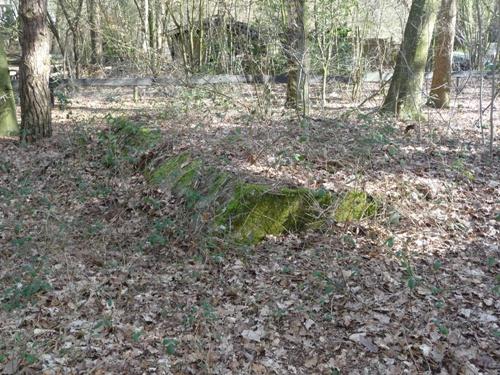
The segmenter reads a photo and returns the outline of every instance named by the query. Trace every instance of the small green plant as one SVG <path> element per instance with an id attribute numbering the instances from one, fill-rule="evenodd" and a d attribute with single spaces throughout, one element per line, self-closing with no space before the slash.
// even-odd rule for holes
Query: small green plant
<path id="1" fill-rule="evenodd" d="M 87 229 L 87 234 L 92 237 L 98 235 L 104 229 L 104 225 L 101 221 L 97 221 L 89 226 Z"/>
<path id="2" fill-rule="evenodd" d="M 99 333 L 108 331 L 112 328 L 113 324 L 112 319 L 110 316 L 105 316 L 97 322 L 94 326 L 93 329 L 94 333 Z"/>
<path id="3" fill-rule="evenodd" d="M 161 234 L 155 231 L 147 237 L 147 241 L 150 245 L 154 247 L 158 247 L 165 246 L 168 242 L 167 238 L 166 238 Z"/>
<path id="4" fill-rule="evenodd" d="M 21 247 L 26 244 L 32 241 L 32 237 L 30 236 L 25 236 L 23 237 L 19 237 L 11 240 L 12 245 L 13 245 L 17 247 Z"/>
<path id="5" fill-rule="evenodd" d="M 433 295 L 435 296 L 441 294 L 443 290 L 441 290 L 443 289 L 435 286 L 434 285 L 431 289 L 432 296 Z"/>
<path id="6" fill-rule="evenodd" d="M 400 259 L 401 265 L 404 268 L 406 280 L 406 283 L 411 292 L 412 291 L 417 287 L 421 280 L 415 275 L 414 270 L 412 266 L 411 261 L 406 251 L 397 251 L 396 256 Z"/>
<path id="7" fill-rule="evenodd" d="M 433 321 L 437 328 L 439 333 L 444 336 L 447 336 L 449 333 L 449 329 L 441 323 L 438 319 L 434 319 L 434 321 Z"/>
<path id="8" fill-rule="evenodd" d="M 173 355 L 176 353 L 177 341 L 178 340 L 168 338 L 164 338 L 162 342 L 168 355 Z"/>
<path id="9" fill-rule="evenodd" d="M 438 271 L 442 266 L 442 262 L 438 259 L 434 261 L 433 265 L 433 269 L 436 271 Z"/>
<path id="10" fill-rule="evenodd" d="M 493 292 L 496 296 L 500 296 L 500 274 L 497 274 L 495 278 L 496 282 L 496 284 L 494 288 L 493 287 Z"/>
<path id="11" fill-rule="evenodd" d="M 158 247 L 165 246 L 169 241 L 166 231 L 171 227 L 173 223 L 171 219 L 168 218 L 158 219 L 158 220 L 154 221 L 153 225 L 153 229 L 152 233 L 148 236 L 146 240 L 150 246 L 154 247 Z"/>
<path id="12" fill-rule="evenodd" d="M 467 168 L 463 159 L 464 158 L 458 157 L 460 158 L 455 159 L 452 165 L 452 169 L 457 172 L 457 173 L 471 182 L 475 180 L 475 176 L 473 171 Z"/>
<path id="13" fill-rule="evenodd" d="M 55 98 L 57 98 L 58 106 L 60 110 L 65 110 L 70 106 L 72 102 L 68 95 L 63 91 L 56 91 L 54 94 Z"/>
<path id="14" fill-rule="evenodd" d="M 133 332 L 131 336 L 133 342 L 137 343 L 138 341 L 139 343 L 140 337 L 141 337 L 143 333 L 142 330 L 137 330 Z"/>
<path id="15" fill-rule="evenodd" d="M 434 304 L 436 308 L 440 309 L 444 307 L 445 304 L 443 300 L 436 300 Z"/>
<path id="16" fill-rule="evenodd" d="M 32 365 L 39 361 L 39 359 L 36 355 L 29 353 L 25 352 L 27 353 L 23 353 L 23 356 L 22 356 L 24 360 L 28 365 Z"/>
<path id="17" fill-rule="evenodd" d="M 394 237 L 392 237 L 388 238 L 385 242 L 385 245 L 390 249 L 392 249 L 394 246 L 394 241 L 395 243 Z"/>
<path id="18" fill-rule="evenodd" d="M 10 173 L 10 172 L 12 168 L 12 164 L 8 161 L 7 161 L 0 157 L 0 172 L 5 173 Z"/>
<path id="19" fill-rule="evenodd" d="M 37 274 L 35 271 L 27 275 L 27 280 L 20 280 L 13 286 L 6 289 L 0 299 L 2 308 L 7 311 L 11 311 L 21 307 L 28 303 L 33 302 L 35 296 L 47 292 L 51 290 L 51 285 Z"/>
<path id="20" fill-rule="evenodd" d="M 158 129 L 151 129 L 132 121 L 125 117 L 115 117 L 109 114 L 105 117 L 109 127 L 107 130 L 99 132 L 98 136 L 99 142 L 104 146 L 104 154 L 102 158 L 102 162 L 105 167 L 110 168 L 115 167 L 122 162 L 129 162 L 134 163 L 140 153 L 154 146 L 160 141 L 161 135 Z"/>
<path id="21" fill-rule="evenodd" d="M 198 310 L 196 307 L 192 307 L 189 312 L 184 316 L 183 323 L 186 328 L 192 328 L 197 319 L 198 314 Z"/>
<path id="22" fill-rule="evenodd" d="M 211 321 L 215 320 L 217 318 L 217 314 L 213 306 L 211 305 L 209 301 L 204 301 L 202 304 L 202 306 L 203 316 L 206 320 Z"/>

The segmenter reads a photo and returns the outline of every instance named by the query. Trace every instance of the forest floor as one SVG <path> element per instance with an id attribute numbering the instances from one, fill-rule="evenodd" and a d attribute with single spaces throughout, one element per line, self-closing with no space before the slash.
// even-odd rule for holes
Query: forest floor
<path id="1" fill-rule="evenodd" d="M 310 121 L 300 121 L 282 106 L 283 86 L 270 91 L 245 85 L 228 87 L 180 88 L 146 91 L 137 104 L 128 90 L 84 90 L 62 97 L 64 106 L 54 110 L 54 137 L 34 145 L 20 145 L 10 139 L 0 139 L 0 371 L 4 374 L 32 373 L 55 374 L 171 374 L 498 374 L 500 370 L 500 260 L 499 254 L 500 213 L 500 159 L 497 140 L 491 162 L 476 122 L 478 103 L 476 87 L 470 84 L 460 93 L 451 110 L 428 110 L 429 120 L 419 125 L 380 118 L 374 112 L 376 99 L 357 110 L 339 85 L 329 97 L 325 110 L 314 106 Z M 131 121 L 160 130 L 172 154 L 188 150 L 209 164 L 251 181 L 336 190 L 359 187 L 381 200 L 387 209 L 374 218 L 355 223 L 329 223 L 319 230 L 270 238 L 253 247 L 201 236 L 196 229 L 174 220 L 183 214 L 175 196 L 163 194 L 148 186 L 143 176 L 125 159 L 102 162 L 109 153 L 101 132 L 110 127 L 110 116 L 127 116 Z M 500 120 L 497 109 L 494 118 L 498 129 Z"/>

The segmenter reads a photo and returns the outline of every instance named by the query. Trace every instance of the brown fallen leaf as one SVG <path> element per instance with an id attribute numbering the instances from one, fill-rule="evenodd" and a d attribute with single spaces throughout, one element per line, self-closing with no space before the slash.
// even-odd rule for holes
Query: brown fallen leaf
<path id="1" fill-rule="evenodd" d="M 358 333 L 350 336 L 349 339 L 352 341 L 362 345 L 362 346 L 370 352 L 375 353 L 377 353 L 379 349 L 378 349 L 377 345 L 374 344 L 371 338 L 366 337 L 366 334 L 362 333 Z"/>

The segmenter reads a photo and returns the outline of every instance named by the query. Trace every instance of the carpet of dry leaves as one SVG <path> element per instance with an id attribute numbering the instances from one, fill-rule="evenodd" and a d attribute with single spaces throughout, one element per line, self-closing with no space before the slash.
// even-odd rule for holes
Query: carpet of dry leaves
<path id="1" fill-rule="evenodd" d="M 310 121 L 300 121 L 282 106 L 283 87 L 265 88 L 248 86 L 148 89 L 138 103 L 133 103 L 131 90 L 87 89 L 69 92 L 66 108 L 54 110 L 54 137 L 36 145 L 24 146 L 8 139 L 0 140 L 0 371 L 4 374 L 481 374 L 498 374 L 500 370 L 499 161 L 498 142 L 491 162 L 481 136 L 488 137 L 488 111 L 482 132 L 478 124 L 477 84 L 469 81 L 448 110 L 428 110 L 430 120 L 421 124 L 401 123 L 379 118 L 374 111 L 380 98 L 366 102 L 359 110 L 348 98 L 349 88 L 333 85 L 325 109 L 315 103 Z M 151 189 L 126 161 L 112 168 L 102 167 L 103 145 L 97 134 L 107 127 L 106 114 L 125 115 L 139 123 L 160 129 L 172 153 L 189 150 L 207 163 L 252 181 L 334 190 L 362 188 L 385 202 L 378 218 L 350 224 L 327 223 L 320 231 L 270 238 L 254 248 L 215 238 L 206 238 L 187 220 L 182 220 L 182 203 L 174 196 Z M 500 126 L 497 110 L 494 121 Z"/>

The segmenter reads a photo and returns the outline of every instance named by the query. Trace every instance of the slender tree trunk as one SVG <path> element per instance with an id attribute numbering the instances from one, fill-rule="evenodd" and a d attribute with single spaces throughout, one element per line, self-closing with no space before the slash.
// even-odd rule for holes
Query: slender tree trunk
<path id="1" fill-rule="evenodd" d="M 33 142 L 42 138 L 52 136 L 49 81 L 50 65 L 49 53 L 50 45 L 49 31 L 47 25 L 47 0 L 21 0 L 19 13 L 21 18 L 22 32 L 21 44 L 22 52 L 20 71 L 20 92 L 21 114 L 21 140 L 28 142 Z"/>
<path id="2" fill-rule="evenodd" d="M 483 40 L 483 36 L 482 17 L 480 5 L 479 0 L 475 0 L 475 6 L 477 19 L 478 35 L 478 46 L 477 55 L 478 59 L 480 80 L 479 91 L 479 123 L 481 134 L 482 143 L 484 144 L 485 140 L 485 134 L 483 124 L 483 90 L 484 86 L 483 71 L 483 47 L 484 49 Z"/>
<path id="3" fill-rule="evenodd" d="M 59 0 L 59 4 L 60 8 L 64 15 L 68 24 L 69 29 L 70 29 L 73 41 L 73 50 L 74 66 L 76 78 L 80 78 L 80 42 L 79 23 L 84 0 L 78 0 L 77 8 L 76 13 L 74 18 L 72 19 L 67 10 L 65 4 L 63 0 Z"/>
<path id="4" fill-rule="evenodd" d="M 437 22 L 437 31 L 434 54 L 434 62 L 433 75 L 430 94 L 429 104 L 437 108 L 448 108 L 450 101 L 451 77 L 453 50 L 457 10 L 457 5 L 456 0 L 442 0 Z"/>
<path id="5" fill-rule="evenodd" d="M 322 77 L 321 94 L 321 98 L 322 108 L 323 110 L 326 105 L 326 91 L 328 75 L 328 65 L 325 63 L 323 63 L 322 68 Z"/>
<path id="6" fill-rule="evenodd" d="M 308 78 L 308 61 L 306 39 L 306 9 L 305 0 L 287 0 L 288 20 L 288 39 L 285 47 L 288 61 L 288 77 L 286 103 L 288 107 L 297 109 L 297 111 L 304 115 L 308 115 L 309 107 Z"/>
<path id="7" fill-rule="evenodd" d="M 143 42 L 143 49 L 144 53 L 148 53 L 149 49 L 149 42 L 150 44 L 149 33 L 150 29 L 149 28 L 149 17 L 150 13 L 149 6 L 150 8 L 149 0 L 144 0 L 143 3 L 143 27 L 144 31 Z"/>
<path id="8" fill-rule="evenodd" d="M 10 136 L 19 134 L 19 129 L 16 117 L 16 109 L 14 95 L 11 83 L 9 72 L 7 57 L 5 52 L 3 40 L 0 40 L 0 136 Z"/>
<path id="9" fill-rule="evenodd" d="M 62 43 L 58 29 L 56 23 L 50 14 L 49 12 L 47 15 L 48 25 L 56 42 L 62 56 L 66 55 L 65 54 L 65 49 L 63 44 Z"/>
<path id="10" fill-rule="evenodd" d="M 100 64 L 102 59 L 102 40 L 100 30 L 100 12 L 98 8 L 98 0 L 87 0 L 87 8 L 89 20 L 90 28 L 91 59 L 91 64 Z"/>
<path id="11" fill-rule="evenodd" d="M 498 70 L 498 65 L 500 61 L 500 45 L 499 47 L 500 39 L 500 7 L 497 3 L 493 17 L 492 22 L 492 39 L 496 40 L 496 44 L 495 53 L 493 61 L 493 69 L 491 83 L 491 93 L 490 116 L 490 123 L 489 146 L 489 150 L 490 162 L 493 163 L 493 146 L 495 138 L 494 133 L 495 128 L 494 123 L 494 102 L 496 97 L 498 93 L 497 84 L 497 78 L 496 74 Z"/>
<path id="12" fill-rule="evenodd" d="M 149 47 L 152 52 L 156 49 L 156 36 L 155 17 L 156 11 L 157 13 L 156 4 L 154 0 L 149 4 L 148 11 L 148 25 Z"/>
<path id="13" fill-rule="evenodd" d="M 436 16 L 438 0 L 414 0 L 411 7 L 409 17 L 405 29 L 403 41 L 398 55 L 396 65 L 389 89 L 382 106 L 381 111 L 387 113 L 392 113 L 398 116 L 408 118 L 421 117 L 421 92 L 424 76 L 426 63 Z"/>

